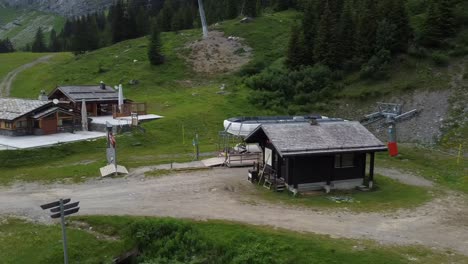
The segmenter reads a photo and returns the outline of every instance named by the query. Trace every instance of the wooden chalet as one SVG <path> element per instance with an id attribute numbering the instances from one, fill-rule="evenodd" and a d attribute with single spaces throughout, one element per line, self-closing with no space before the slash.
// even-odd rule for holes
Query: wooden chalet
<path id="1" fill-rule="evenodd" d="M 366 173 L 366 160 L 369 156 L 369 184 L 372 188 L 374 172 L 374 158 L 375 152 L 386 151 L 386 146 L 358 122 L 327 120 L 313 120 L 309 122 L 263 124 L 249 134 L 244 140 L 248 143 L 258 143 L 263 152 L 261 164 L 255 173 L 259 175 L 259 181 L 264 180 L 268 187 L 273 186 L 280 190 L 285 187 L 294 192 L 323 189 L 328 192 L 330 189 L 353 188 L 364 184 Z"/>
<path id="2" fill-rule="evenodd" d="M 66 104 L 77 111 L 81 111 L 82 100 L 85 100 L 87 111 L 89 116 L 100 116 L 113 115 L 114 117 L 121 116 L 130 116 L 132 112 L 141 115 L 146 115 L 146 104 L 142 103 L 135 103 L 127 99 L 124 99 L 124 103 L 122 111 L 119 111 L 118 106 L 118 91 L 111 87 L 102 83 L 99 85 L 84 85 L 62 86 L 57 86 L 53 91 L 49 93 L 48 97 L 50 100 L 57 99 L 62 104 Z"/>
<path id="3" fill-rule="evenodd" d="M 80 127 L 81 125 L 81 115 L 74 111 L 55 104 L 49 101 L 8 98 L 0 98 L 0 135 L 16 136 L 27 135 L 43 135 L 52 134 L 60 132 L 71 132 Z"/>

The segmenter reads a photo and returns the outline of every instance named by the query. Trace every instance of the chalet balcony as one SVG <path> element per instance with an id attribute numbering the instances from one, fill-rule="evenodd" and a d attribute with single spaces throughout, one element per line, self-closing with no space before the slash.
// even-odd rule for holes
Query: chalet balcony
<path id="1" fill-rule="evenodd" d="M 119 111 L 119 109 L 118 105 L 113 105 L 113 116 L 114 118 L 121 117 L 131 116 L 132 113 L 136 113 L 139 115 L 146 115 L 147 113 L 147 107 L 146 103 L 137 103 L 131 102 L 133 103 L 125 103 L 122 107 L 122 111 Z"/>

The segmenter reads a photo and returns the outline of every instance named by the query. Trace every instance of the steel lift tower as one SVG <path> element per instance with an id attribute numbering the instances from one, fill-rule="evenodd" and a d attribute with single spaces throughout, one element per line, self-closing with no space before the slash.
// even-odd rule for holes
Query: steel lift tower
<path id="1" fill-rule="evenodd" d="M 398 149 L 396 135 L 396 124 L 401 121 L 411 118 L 416 115 L 419 111 L 416 109 L 403 113 L 402 112 L 402 104 L 386 103 L 378 102 L 378 111 L 367 115 L 361 121 L 362 125 L 367 125 L 381 121 L 384 121 L 383 126 L 388 126 L 388 146 L 389 152 L 392 157 L 398 155 Z"/>

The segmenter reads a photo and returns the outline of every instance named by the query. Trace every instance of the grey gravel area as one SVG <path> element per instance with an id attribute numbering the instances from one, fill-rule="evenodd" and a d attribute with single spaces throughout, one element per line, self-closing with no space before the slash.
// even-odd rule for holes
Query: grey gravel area
<path id="1" fill-rule="evenodd" d="M 345 209 L 335 210 L 321 210 L 267 202 L 259 199 L 255 194 L 258 190 L 247 181 L 247 168 L 230 169 L 226 168 L 216 168 L 209 170 L 186 172 L 155 178 L 143 176 L 145 170 L 152 170 L 154 166 L 134 171 L 130 176 L 122 178 L 94 180 L 81 184 L 60 184 L 44 185 L 36 183 L 18 183 L 13 186 L 0 188 L 0 215 L 19 216 L 42 222 L 51 222 L 46 213 L 40 209 L 39 205 L 61 197 L 69 197 L 81 202 L 80 215 L 131 215 L 164 216 L 202 220 L 213 219 L 236 221 L 257 225 L 265 225 L 302 232 L 311 232 L 338 237 L 375 240 L 381 243 L 404 245 L 416 244 L 439 249 L 444 249 L 468 255 L 468 209 L 466 197 L 456 193 L 450 193 L 417 208 L 381 213 L 356 213 Z"/>

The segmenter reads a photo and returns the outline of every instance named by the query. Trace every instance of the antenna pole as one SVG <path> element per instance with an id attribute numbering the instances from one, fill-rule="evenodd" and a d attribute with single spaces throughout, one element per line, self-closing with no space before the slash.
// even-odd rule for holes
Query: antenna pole
<path id="1" fill-rule="evenodd" d="M 205 13 L 202 0 L 198 0 L 199 10 L 202 26 L 203 33 L 203 37 L 206 38 L 208 37 L 208 31 L 206 19 Z"/>

